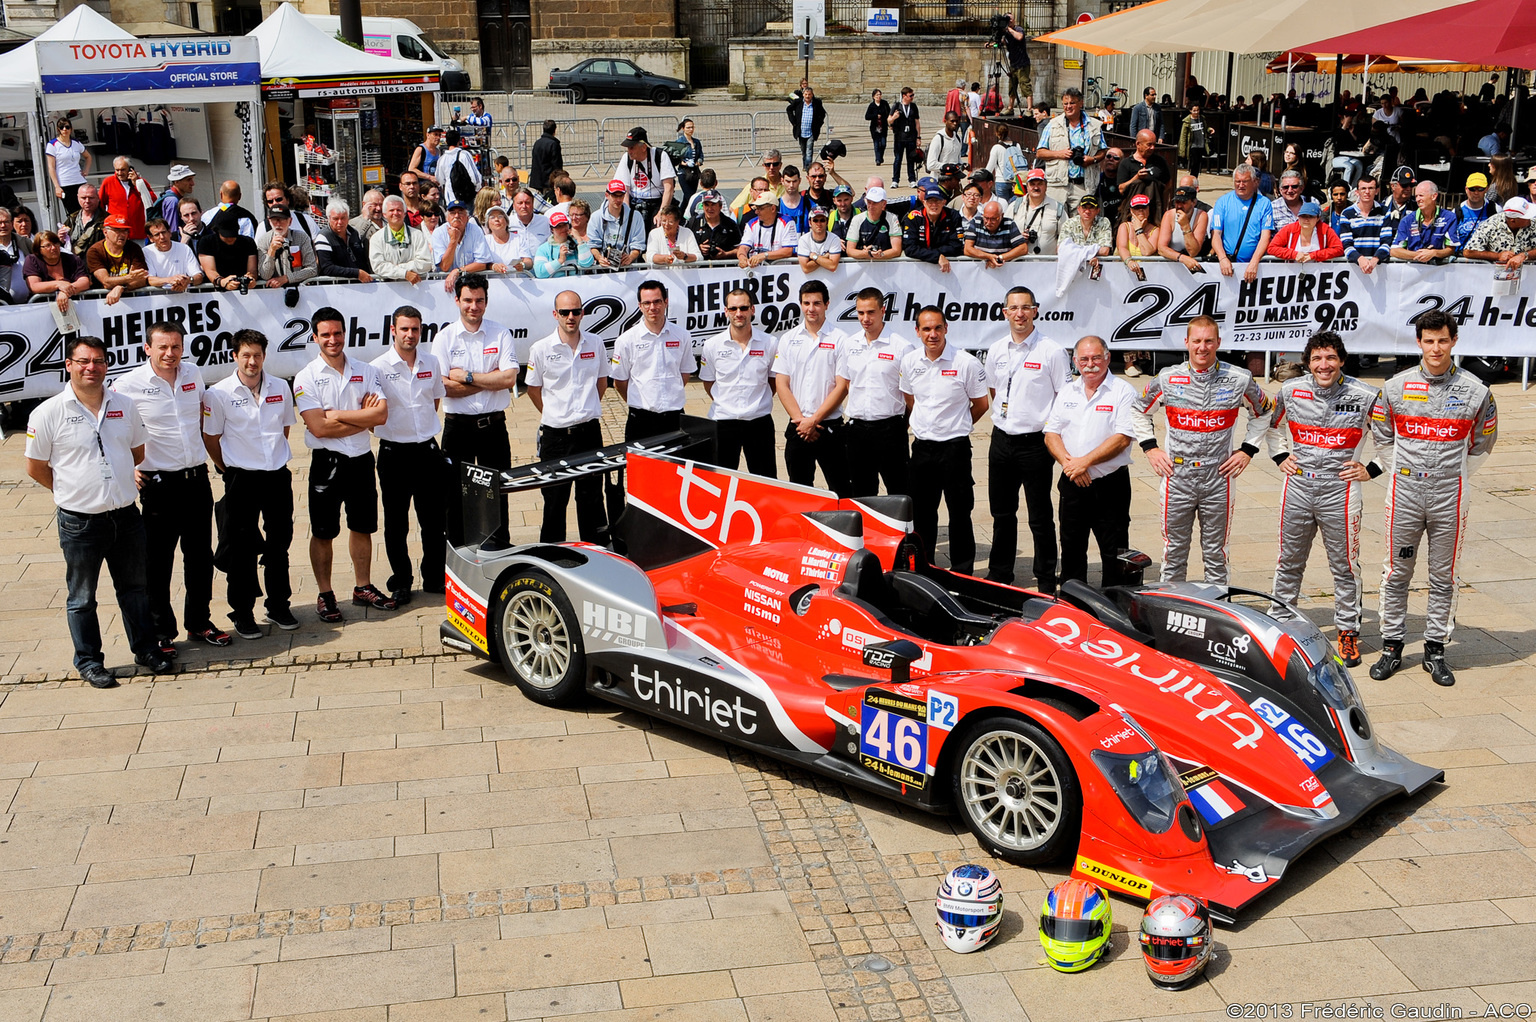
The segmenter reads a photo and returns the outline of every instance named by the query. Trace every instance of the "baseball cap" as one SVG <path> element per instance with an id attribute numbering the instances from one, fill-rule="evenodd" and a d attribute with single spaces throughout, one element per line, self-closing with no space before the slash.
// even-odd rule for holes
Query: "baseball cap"
<path id="1" fill-rule="evenodd" d="M 551 228 L 562 226 L 569 226 L 569 219 L 565 212 L 559 211 L 555 211 L 549 215 L 548 221 Z"/>
<path id="2" fill-rule="evenodd" d="M 1026 174 L 1026 181 L 1041 180 L 1046 180 L 1046 171 L 1042 168 L 1033 168 Z"/>
<path id="3" fill-rule="evenodd" d="M 1469 174 L 1464 184 L 1466 188 L 1479 187 L 1486 188 L 1488 184 L 1488 178 L 1481 172 Z"/>
<path id="4" fill-rule="evenodd" d="M 1533 207 L 1529 201 L 1518 196 L 1510 199 L 1503 205 L 1503 211 L 1506 217 L 1512 216 L 1528 220 L 1533 219 Z"/>
<path id="5" fill-rule="evenodd" d="M 953 177 L 957 178 L 962 176 L 963 171 L 960 165 L 953 163 L 947 163 L 941 166 L 939 174 L 941 178 Z"/>
<path id="6" fill-rule="evenodd" d="M 633 145 L 641 143 L 648 143 L 648 134 L 646 130 L 643 126 L 635 126 L 628 133 L 623 140 L 622 145 L 627 148 Z"/>
<path id="7" fill-rule="evenodd" d="M 1412 168 L 1405 166 L 1400 166 L 1393 174 L 1392 181 L 1401 185 L 1410 185 L 1415 183 L 1416 179 Z"/>
<path id="8" fill-rule="evenodd" d="M 445 125 L 439 124 L 433 124 L 428 130 L 429 133 L 444 133 L 447 129 Z"/>
<path id="9" fill-rule="evenodd" d="M 456 198 L 449 201 L 446 206 L 448 211 L 452 211 L 457 209 L 472 210 L 471 204 L 461 199 Z"/>
<path id="10" fill-rule="evenodd" d="M 167 176 L 168 181 L 173 183 L 187 178 L 194 177 L 195 173 L 190 167 L 180 164 L 175 164 L 169 170 Z"/>
<path id="11" fill-rule="evenodd" d="M 837 185 L 832 190 L 832 194 L 834 197 L 842 195 L 852 195 L 852 190 L 850 186 L 846 185 Z"/>
<path id="12" fill-rule="evenodd" d="M 104 222 L 104 226 L 114 229 L 121 230 L 126 230 L 130 229 L 128 221 L 126 217 L 120 214 L 114 214 L 106 218 Z M 233 222 L 231 217 L 228 222 Z"/>
<path id="13" fill-rule="evenodd" d="M 864 197 L 867 202 L 877 203 L 886 201 L 886 192 L 884 188 L 877 186 L 867 189 Z"/>
<path id="14" fill-rule="evenodd" d="M 936 184 L 931 183 L 922 190 L 923 197 L 926 199 L 946 199 L 946 194 L 943 189 Z"/>
<path id="15" fill-rule="evenodd" d="M 1100 201 L 1096 195 L 1089 194 L 1082 196 L 1079 200 L 1079 205 L 1084 206 L 1091 206 L 1095 208 L 1100 208 Z"/>
<path id="16" fill-rule="evenodd" d="M 700 199 L 701 203 L 723 203 L 723 196 L 717 189 L 707 189 L 701 194 Z"/>
<path id="17" fill-rule="evenodd" d="M 817 206 L 812 208 L 808 215 L 809 220 L 823 219 L 824 220 L 829 218 L 828 212 L 824 207 Z"/>
<path id="18" fill-rule="evenodd" d="M 278 218 L 287 219 L 292 219 L 292 214 L 291 210 L 284 206 L 272 206 L 267 208 L 266 215 L 269 220 Z"/>
<path id="19" fill-rule="evenodd" d="M 756 194 L 752 200 L 752 206 L 755 207 L 766 205 L 772 205 L 777 207 L 779 201 L 772 191 L 763 191 Z"/>
<path id="20" fill-rule="evenodd" d="M 607 194 L 622 194 L 627 191 L 627 187 L 623 181 L 619 179 L 612 179 L 608 184 L 606 190 Z"/>
<path id="21" fill-rule="evenodd" d="M 1129 204 L 1131 208 L 1136 208 L 1149 206 L 1151 201 L 1149 196 L 1145 194 L 1137 194 L 1131 198 Z"/>
<path id="22" fill-rule="evenodd" d="M 239 236 L 239 223 L 232 215 L 228 217 L 219 217 L 216 229 L 218 237 L 231 238 Z M 115 219 L 121 221 L 125 219 L 121 217 L 108 218 L 108 226 L 112 226 L 111 221 Z M 125 220 L 121 229 L 127 229 Z"/>
<path id="23" fill-rule="evenodd" d="M 984 168 L 973 171 L 969 182 L 976 183 L 991 182 L 995 180 L 994 176 L 992 172 Z"/>
<path id="24" fill-rule="evenodd" d="M 1175 200 L 1196 200 L 1198 193 L 1196 188 L 1192 186 L 1181 186 L 1175 189 L 1174 196 Z"/>
<path id="25" fill-rule="evenodd" d="M 1298 216 L 1304 216 L 1321 217 L 1321 209 L 1318 203 L 1314 201 L 1308 201 L 1303 203 L 1298 212 Z"/>

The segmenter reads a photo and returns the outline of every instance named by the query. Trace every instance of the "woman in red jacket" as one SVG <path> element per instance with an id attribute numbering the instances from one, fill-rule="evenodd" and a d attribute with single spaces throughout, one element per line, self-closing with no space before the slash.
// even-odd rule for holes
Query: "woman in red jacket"
<path id="1" fill-rule="evenodd" d="M 1268 255 L 1293 262 L 1306 262 L 1339 259 L 1343 254 L 1343 244 L 1332 227 L 1322 221 L 1321 207 L 1314 201 L 1307 201 L 1302 205 L 1296 222 L 1286 225 L 1275 235 L 1268 249 Z"/>

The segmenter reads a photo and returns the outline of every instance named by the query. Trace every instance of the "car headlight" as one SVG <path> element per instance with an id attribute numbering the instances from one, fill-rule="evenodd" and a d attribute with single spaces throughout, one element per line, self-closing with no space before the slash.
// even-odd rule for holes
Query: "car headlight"
<path id="1" fill-rule="evenodd" d="M 1166 833 L 1174 823 L 1177 807 L 1185 798 L 1183 787 L 1162 754 L 1156 748 L 1142 753 L 1120 754 L 1096 750 L 1090 756 L 1114 789 L 1125 807 L 1144 829 L 1155 834 Z"/>

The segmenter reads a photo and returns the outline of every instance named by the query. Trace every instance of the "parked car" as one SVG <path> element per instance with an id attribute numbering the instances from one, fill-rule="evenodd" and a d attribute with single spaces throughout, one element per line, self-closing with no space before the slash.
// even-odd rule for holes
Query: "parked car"
<path id="1" fill-rule="evenodd" d="M 619 99 L 645 99 L 659 106 L 669 105 L 673 100 L 686 98 L 688 91 L 687 83 L 678 79 L 646 71 L 626 59 L 600 57 L 587 59 L 569 70 L 553 69 L 550 74 L 549 89 L 570 89 L 575 103 L 584 103 L 588 98 Z"/>
<path id="2" fill-rule="evenodd" d="M 471 91 L 471 80 L 460 63 L 447 55 L 413 22 L 406 19 L 387 17 L 363 17 L 363 49 L 368 53 L 436 65 L 441 71 L 440 88 L 447 93 Z M 328 34 L 334 35 L 340 31 L 340 16 L 306 14 L 305 17 Z"/>

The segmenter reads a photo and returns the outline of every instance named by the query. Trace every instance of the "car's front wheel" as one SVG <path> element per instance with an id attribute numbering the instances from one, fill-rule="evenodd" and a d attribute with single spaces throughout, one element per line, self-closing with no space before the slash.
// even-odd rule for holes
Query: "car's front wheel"
<path id="1" fill-rule="evenodd" d="M 668 106 L 672 101 L 672 94 L 667 88 L 658 86 L 651 91 L 650 98 L 654 105 L 661 106 Z"/>
<path id="2" fill-rule="evenodd" d="M 1059 743 L 1035 723 L 1011 717 L 991 717 L 968 727 L 963 734 L 953 773 L 953 801 L 968 826 L 987 850 L 1006 860 L 1023 866 L 1052 862 L 1069 852 L 1078 840 L 1081 823 L 1081 791 L 1072 764 Z"/>
<path id="3" fill-rule="evenodd" d="M 571 86 L 572 102 L 575 104 L 581 104 L 586 102 L 587 98 L 587 93 L 585 87 L 578 85 Z"/>
<path id="4" fill-rule="evenodd" d="M 522 692 L 531 699 L 550 705 L 565 705 L 577 700 L 582 691 L 585 678 L 585 657 L 575 610 L 559 586 L 543 572 L 521 568 L 506 581 L 498 595 L 499 620 L 498 637 L 500 658 Z"/>

